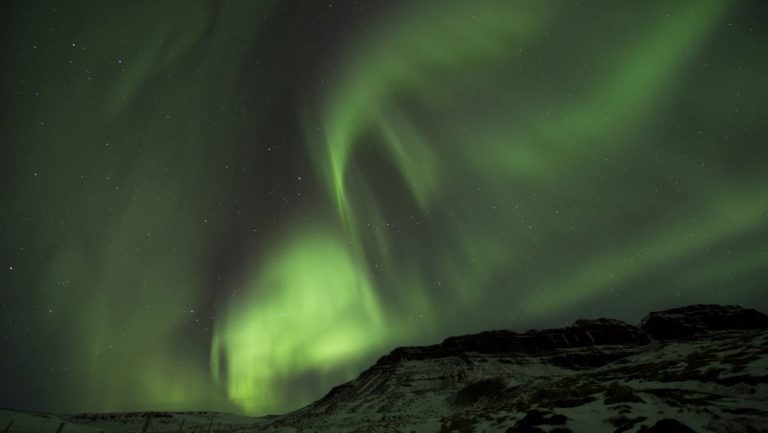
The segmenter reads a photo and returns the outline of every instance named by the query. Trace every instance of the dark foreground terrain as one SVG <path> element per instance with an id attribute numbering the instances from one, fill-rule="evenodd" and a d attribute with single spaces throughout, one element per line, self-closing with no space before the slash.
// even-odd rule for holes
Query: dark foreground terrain
<path id="1" fill-rule="evenodd" d="M 695 305 L 648 314 L 638 327 L 613 319 L 579 320 L 568 328 L 525 332 L 497 331 L 450 338 L 435 346 L 397 348 L 353 380 L 331 390 L 325 397 L 297 411 L 281 416 L 253 418 L 217 413 L 148 413 L 56 415 L 0 410 L 0 431 L 5 432 L 149 432 L 213 432 L 236 431 L 293 432 L 499 432 L 518 433 L 617 432 L 768 432 L 768 315 L 734 306 Z"/>

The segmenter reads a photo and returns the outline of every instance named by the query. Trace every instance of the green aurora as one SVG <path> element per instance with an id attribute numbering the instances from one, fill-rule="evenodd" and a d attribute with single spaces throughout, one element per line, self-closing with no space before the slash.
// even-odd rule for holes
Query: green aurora
<path id="1" fill-rule="evenodd" d="M 2 7 L 4 27 L 0 179 L 0 282 L 2 286 L 2 345 L 0 406 L 61 411 L 184 410 L 205 409 L 260 414 L 295 410 L 352 377 L 393 346 L 434 342 L 446 336 L 489 329 L 551 326 L 607 312 L 633 322 L 647 310 L 698 302 L 738 303 L 764 309 L 768 306 L 768 104 L 768 10 L 761 3 L 689 0 L 675 2 L 503 1 L 307 5 L 201 1 L 175 2 L 9 2 Z"/>

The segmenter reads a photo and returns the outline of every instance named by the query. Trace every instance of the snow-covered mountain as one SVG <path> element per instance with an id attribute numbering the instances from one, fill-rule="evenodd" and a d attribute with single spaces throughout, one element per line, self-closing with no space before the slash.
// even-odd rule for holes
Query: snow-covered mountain
<path id="1" fill-rule="evenodd" d="M 450 338 L 435 346 L 395 349 L 354 380 L 333 389 L 327 396 L 303 409 L 275 420 L 271 426 L 299 431 L 506 432 L 627 432 L 694 431 L 735 432 L 768 431 L 768 317 L 756 311 L 733 306 L 698 305 L 648 314 L 639 327 L 613 319 L 581 320 L 568 328 L 520 333 L 499 331 Z"/>
<path id="2" fill-rule="evenodd" d="M 637 327 L 614 319 L 581 320 L 566 328 L 523 332 L 497 331 L 450 338 L 434 346 L 397 348 L 353 380 L 332 389 L 325 397 L 295 412 L 275 417 L 222 419 L 220 429 L 274 432 L 487 432 L 529 433 L 542 432 L 768 432 L 768 317 L 757 311 L 734 306 L 697 305 L 651 313 Z M 78 424 L 66 431 L 129 431 L 124 423 L 119 429 L 103 423 L 96 425 L 71 415 L 66 421 Z M 155 422 L 148 431 L 177 431 L 182 414 L 163 414 L 175 420 L 164 425 Z M 201 416 L 194 427 L 206 431 L 206 417 Z M 4 415 L 0 412 L 0 428 L 4 427 Z"/>

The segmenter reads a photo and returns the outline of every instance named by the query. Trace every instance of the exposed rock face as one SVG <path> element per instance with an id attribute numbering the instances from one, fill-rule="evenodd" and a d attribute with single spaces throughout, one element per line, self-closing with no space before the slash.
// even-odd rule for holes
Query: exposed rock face
<path id="1" fill-rule="evenodd" d="M 639 328 L 619 320 L 602 318 L 595 320 L 577 320 L 573 326 L 560 329 L 534 330 L 521 333 L 506 330 L 490 331 L 477 334 L 447 338 L 440 344 L 430 346 L 397 348 L 379 360 L 376 365 L 385 365 L 410 360 L 422 360 L 463 356 L 469 353 L 476 353 L 488 355 L 505 355 L 509 356 L 530 355 L 547 356 L 550 362 L 575 367 L 581 365 L 591 367 L 603 364 L 616 359 L 605 351 L 592 350 L 579 351 L 581 356 L 576 356 L 574 349 L 585 349 L 603 347 L 607 349 L 623 348 L 634 348 L 652 343 L 647 335 Z M 557 356 L 569 350 L 568 359 Z"/>
<path id="2" fill-rule="evenodd" d="M 694 306 L 648 314 L 641 328 L 613 319 L 580 320 L 567 328 L 518 332 L 502 330 L 449 338 L 433 346 L 397 348 L 353 380 L 335 388 L 323 398 L 301 410 L 280 417 L 264 426 L 266 431 L 318 431 L 546 432 L 603 432 L 678 431 L 683 432 L 768 431 L 768 345 L 768 322 L 760 312 L 733 306 Z"/>
<path id="3" fill-rule="evenodd" d="M 714 331 L 760 329 L 768 328 L 768 316 L 753 309 L 746 309 L 738 306 L 708 305 L 700 304 L 656 312 L 651 312 L 642 320 L 641 325 L 642 330 L 654 339 L 661 340 L 687 338 L 706 335 Z"/>

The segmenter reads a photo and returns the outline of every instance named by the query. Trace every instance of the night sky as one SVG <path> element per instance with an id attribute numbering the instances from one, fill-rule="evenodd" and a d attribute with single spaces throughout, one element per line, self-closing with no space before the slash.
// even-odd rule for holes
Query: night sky
<path id="1" fill-rule="evenodd" d="M 222 410 L 251 414 L 275 413 L 298 408 L 352 377 L 395 346 L 438 342 L 444 337 L 490 329 L 562 326 L 578 318 L 608 316 L 636 323 L 648 311 L 695 303 L 733 303 L 768 311 L 768 4 L 764 1 L 477 1 L 453 2 L 83 1 L 17 1 L 0 5 L 2 40 L 0 150 L 0 407 L 49 411 Z"/>

